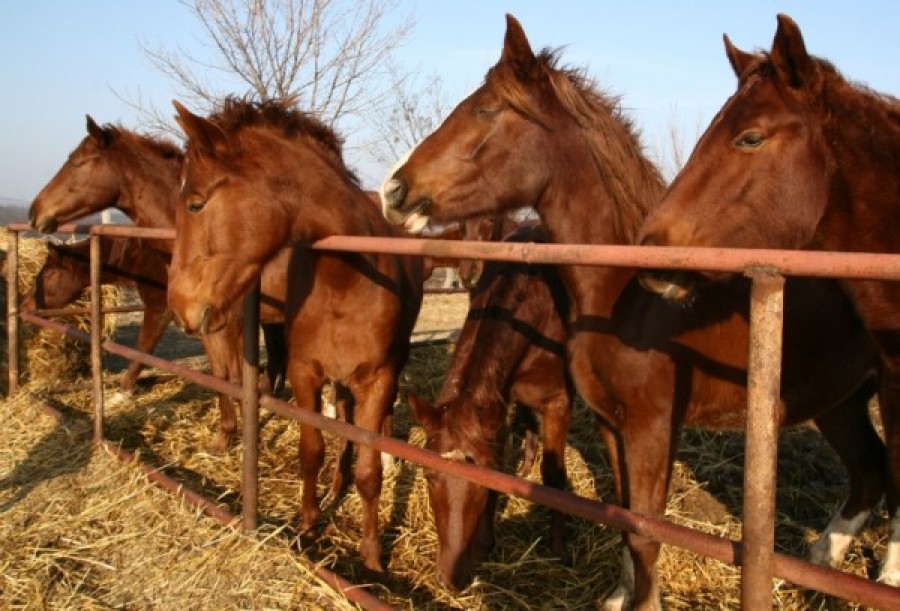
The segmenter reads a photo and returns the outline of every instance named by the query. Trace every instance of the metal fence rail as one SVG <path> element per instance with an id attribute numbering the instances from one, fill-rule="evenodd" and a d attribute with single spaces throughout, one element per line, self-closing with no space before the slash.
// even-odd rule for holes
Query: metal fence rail
<path id="1" fill-rule="evenodd" d="M 258 406 L 430 468 L 439 469 L 506 494 L 519 496 L 555 509 L 684 548 L 742 568 L 742 604 L 746 609 L 770 608 L 773 575 L 837 597 L 880 608 L 900 607 L 900 590 L 774 552 L 774 481 L 777 440 L 774 411 L 780 387 L 783 274 L 846 278 L 900 280 L 900 255 L 792 251 L 544 244 L 495 243 L 335 236 L 311 245 L 318 250 L 372 252 L 447 258 L 463 258 L 577 265 L 596 265 L 745 272 L 753 280 L 748 375 L 748 419 L 744 490 L 743 543 L 739 543 L 633 513 L 616 506 L 586 499 L 495 471 L 447 460 L 423 449 L 346 424 L 265 396 L 256 397 L 258 330 L 252 315 L 258 308 L 258 293 L 252 291 L 245 302 L 245 357 L 244 388 L 97 337 L 92 339 L 95 347 L 95 435 L 102 440 L 102 388 L 99 353 L 101 349 L 162 369 L 244 401 L 244 475 L 242 495 L 244 529 L 253 530 L 256 524 L 256 451 Z M 13 348 L 17 340 L 16 251 L 17 232 L 31 229 L 26 224 L 13 225 L 8 270 L 10 369 L 10 393 L 18 386 L 18 366 Z M 132 236 L 155 239 L 173 239 L 174 230 L 107 225 L 69 226 L 58 230 L 90 233 L 98 255 L 101 236 Z M 21 314 L 22 319 L 86 338 L 82 334 L 32 314 Z M 92 322 L 92 330 L 101 326 L 99 306 Z M 99 256 L 93 256 L 90 264 L 99 270 Z"/>

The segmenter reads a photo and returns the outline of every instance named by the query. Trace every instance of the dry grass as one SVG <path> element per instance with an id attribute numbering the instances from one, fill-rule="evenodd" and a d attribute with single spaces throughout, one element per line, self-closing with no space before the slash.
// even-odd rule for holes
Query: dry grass
<path id="1" fill-rule="evenodd" d="M 0 608 L 346 608 L 350 606 L 310 574 L 298 557 L 293 529 L 301 491 L 296 454 L 296 426 L 281 419 L 265 415 L 261 431 L 260 491 L 261 535 L 257 540 L 240 536 L 155 489 L 133 467 L 121 465 L 102 451 L 91 452 L 85 437 L 90 409 L 88 393 L 51 394 L 32 385 L 29 390 L 47 398 L 67 414 L 67 425 L 60 425 L 38 412 L 28 392 L 0 404 L 5 445 L 0 454 L 0 568 Z M 571 568 L 559 565 L 544 542 L 549 521 L 546 510 L 519 499 L 504 499 L 498 519 L 498 546 L 470 589 L 454 595 L 438 583 L 434 563 L 436 540 L 420 468 L 401 461 L 385 482 L 380 512 L 390 575 L 370 588 L 380 598 L 405 609 L 587 609 L 618 580 L 619 536 L 614 530 L 579 520 L 570 522 L 570 545 L 575 561 Z M 240 451 L 238 446 L 221 456 L 209 452 L 219 419 L 208 392 L 178 380 L 169 380 L 137 396 L 132 403 L 109 409 L 106 434 L 176 479 L 239 513 Z M 674 521 L 710 532 L 739 537 L 743 435 L 688 432 L 679 455 L 667 513 Z M 813 430 L 804 428 L 783 432 L 780 444 L 777 543 L 779 550 L 801 556 L 827 522 L 845 490 L 846 478 L 836 458 Z M 667 546 L 663 549 L 660 566 L 665 602 L 670 609 L 717 609 L 739 607 L 739 571 Z M 357 556 L 360 506 L 353 488 L 345 498 L 325 506 L 319 541 L 302 549 L 302 555 L 359 584 L 370 581 Z M 584 497 L 612 499 L 612 481 L 591 413 L 578 403 L 566 457 L 573 490 Z M 439 388 L 450 353 L 449 344 L 434 343 L 417 346 L 402 377 L 402 393 L 396 409 L 395 435 L 421 446 L 423 432 L 411 418 L 404 399 L 408 391 L 432 400 Z M 866 539 L 855 546 L 843 569 L 864 575 L 874 569 L 873 557 L 884 555 L 885 516 L 874 517 Z M 856 607 L 780 583 L 772 605 L 782 609 L 850 609 Z M 434 297 L 426 305 L 423 326 L 451 332 L 465 306 L 449 296 Z M 320 497 L 328 486 L 337 440 L 329 439 L 329 454 L 320 483 Z M 511 440 L 506 469 L 514 470 L 520 439 Z M 430 339 L 429 328 L 419 327 L 417 339 Z"/>
<path id="2" fill-rule="evenodd" d="M 90 348 L 87 344 L 49 330 L 23 325 L 20 343 L 20 370 L 26 378 L 50 387 L 90 374 Z M 47 256 L 46 241 L 22 237 L 19 242 L 19 282 L 18 291 L 20 300 L 29 292 Z M 5 230 L 0 237 L 0 249 L 2 253 L 2 283 L 0 301 L 4 315 L 0 324 L 5 339 L 7 328 L 7 300 L 6 265 L 7 235 Z M 107 307 L 119 304 L 123 297 L 123 290 L 116 286 L 106 285 L 102 289 L 102 303 Z M 90 333 L 90 318 L 86 314 L 66 318 L 67 323 L 85 333 Z M 103 337 L 112 337 L 116 328 L 116 315 L 105 315 Z M 72 308 L 89 306 L 89 298 L 83 297 L 72 304 Z M 8 353 L 4 348 L 1 360 L 5 372 L 8 367 Z M 4 374 L 1 389 L 6 395 L 8 379 Z"/>

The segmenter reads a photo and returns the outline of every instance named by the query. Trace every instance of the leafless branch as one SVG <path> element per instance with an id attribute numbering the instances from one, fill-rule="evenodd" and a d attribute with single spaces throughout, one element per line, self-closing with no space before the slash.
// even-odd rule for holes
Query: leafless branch
<path id="1" fill-rule="evenodd" d="M 394 18 L 399 0 L 179 0 L 201 26 L 197 51 L 175 50 L 142 44 L 143 50 L 153 66 L 174 84 L 173 95 L 201 111 L 209 111 L 226 95 L 233 94 L 261 100 L 294 98 L 306 110 L 317 113 L 327 124 L 334 125 L 347 116 L 360 117 L 383 101 L 385 88 L 380 69 L 409 35 L 414 23 L 410 17 Z M 128 103 L 139 110 L 147 126 L 165 130 L 170 122 L 159 123 L 162 113 L 132 98 Z"/>

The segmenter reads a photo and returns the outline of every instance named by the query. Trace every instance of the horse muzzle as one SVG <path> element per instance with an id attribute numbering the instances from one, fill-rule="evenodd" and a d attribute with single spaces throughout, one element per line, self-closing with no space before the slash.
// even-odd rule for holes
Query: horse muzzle
<path id="1" fill-rule="evenodd" d="M 33 207 L 29 214 L 29 221 L 33 228 L 42 233 L 46 234 L 50 234 L 55 232 L 59 224 L 56 218 L 52 215 L 48 215 L 43 217 L 40 217 L 34 212 Z"/>
<path id="2" fill-rule="evenodd" d="M 676 302 L 688 299 L 692 294 L 698 283 L 699 278 L 696 273 L 680 271 L 670 271 L 642 270 L 638 275 L 639 282 L 644 289 L 658 295 L 667 300 Z"/>
<path id="3" fill-rule="evenodd" d="M 409 184 L 401 177 L 396 175 L 385 181 L 380 191 L 383 215 L 390 223 L 396 226 L 401 226 L 410 233 L 420 233 L 428 225 L 429 219 L 427 211 L 432 202 L 428 197 L 409 198 Z"/>

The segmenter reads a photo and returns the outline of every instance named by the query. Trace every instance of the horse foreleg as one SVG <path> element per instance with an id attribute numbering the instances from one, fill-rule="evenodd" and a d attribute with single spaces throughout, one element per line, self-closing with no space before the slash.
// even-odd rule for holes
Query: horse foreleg
<path id="1" fill-rule="evenodd" d="M 612 443 L 610 454 L 614 468 L 620 473 L 619 494 L 629 510 L 645 515 L 656 517 L 664 514 L 671 461 L 672 431 L 660 417 L 657 422 L 645 422 L 638 426 L 634 421 L 626 422 L 617 435 L 607 432 L 606 436 Z M 598 605 L 606 611 L 630 608 L 655 611 L 662 608 L 656 566 L 661 544 L 633 533 L 625 533 L 623 537 L 626 545 L 623 555 L 622 573 L 619 586 Z"/>
<path id="2" fill-rule="evenodd" d="M 879 394 L 879 402 L 887 449 L 889 475 L 886 493 L 886 508 L 890 517 L 889 538 L 885 555 L 878 581 L 895 586 L 900 586 L 900 371 L 900 366 L 894 363 L 888 363 L 882 373 L 882 382 Z"/>
<path id="3" fill-rule="evenodd" d="M 284 390 L 287 362 L 287 345 L 284 323 L 262 324 L 267 356 L 266 365 L 266 383 L 263 390 L 277 396 Z"/>
<path id="4" fill-rule="evenodd" d="M 359 549 L 363 563 L 370 570 L 380 573 L 384 571 L 381 558 L 382 549 L 379 538 L 378 510 L 383 476 L 381 457 L 381 452 L 370 447 L 361 446 L 358 451 L 355 475 L 355 483 L 363 505 L 363 522 L 362 533 Z M 372 432 L 383 432 L 385 419 L 389 413 L 393 399 L 396 395 L 396 385 L 395 374 L 390 368 L 382 367 L 364 380 L 353 383 L 350 388 L 355 400 L 355 418 L 357 426 Z"/>
<path id="5" fill-rule="evenodd" d="M 854 538 L 862 528 L 872 509 L 884 494 L 887 478 L 887 464 L 885 447 L 874 428 L 868 413 L 868 403 L 875 390 L 875 384 L 866 383 L 842 404 L 815 419 L 815 423 L 823 436 L 835 450 L 848 472 L 850 487 L 846 500 L 834 516 L 816 544 L 810 548 L 810 561 L 827 566 L 836 567 L 840 566 Z"/>
<path id="6" fill-rule="evenodd" d="M 173 317 L 172 312 L 166 308 L 162 309 L 151 308 L 147 307 L 144 313 L 136 344 L 137 349 L 148 354 L 152 354 Z M 120 391 L 127 394 L 133 390 L 140 373 L 143 368 L 143 364 L 137 361 L 131 361 L 120 385 Z"/>
<path id="7" fill-rule="evenodd" d="M 565 458 L 565 451 L 570 419 L 570 397 L 566 394 L 556 397 L 544 405 L 542 425 L 543 445 L 543 457 L 541 466 L 542 480 L 544 484 L 565 491 L 567 484 L 567 476 Z M 553 510 L 551 514 L 550 539 L 551 548 L 556 556 L 565 564 L 571 564 L 571 556 L 566 545 L 566 514 Z"/>
<path id="8" fill-rule="evenodd" d="M 239 384 L 241 380 L 241 364 L 240 359 L 242 343 L 240 335 L 241 331 L 240 322 L 236 325 L 230 325 L 221 331 L 201 337 L 213 375 Z M 220 414 L 219 432 L 210 450 L 217 452 L 225 452 L 236 437 L 237 425 L 235 403 L 228 394 L 220 393 L 218 397 L 218 406 Z"/>
<path id="9" fill-rule="evenodd" d="M 329 496 L 336 499 L 345 492 L 350 483 L 353 451 L 353 444 L 341 436 Z M 344 386 L 339 388 L 336 383 L 331 383 L 323 401 L 329 403 L 335 410 L 334 416 L 348 423 L 353 423 L 353 416 L 352 397 Z"/>
<path id="10" fill-rule="evenodd" d="M 306 536 L 313 532 L 320 514 L 317 492 L 318 475 L 324 462 L 325 452 L 325 445 L 322 433 L 318 428 L 301 423 L 298 453 L 303 487 L 301 502 L 299 535 Z M 303 409 L 311 409 L 321 413 L 321 389 L 324 381 L 314 373 L 313 368 L 303 363 L 291 362 L 287 368 L 297 406 Z"/>

